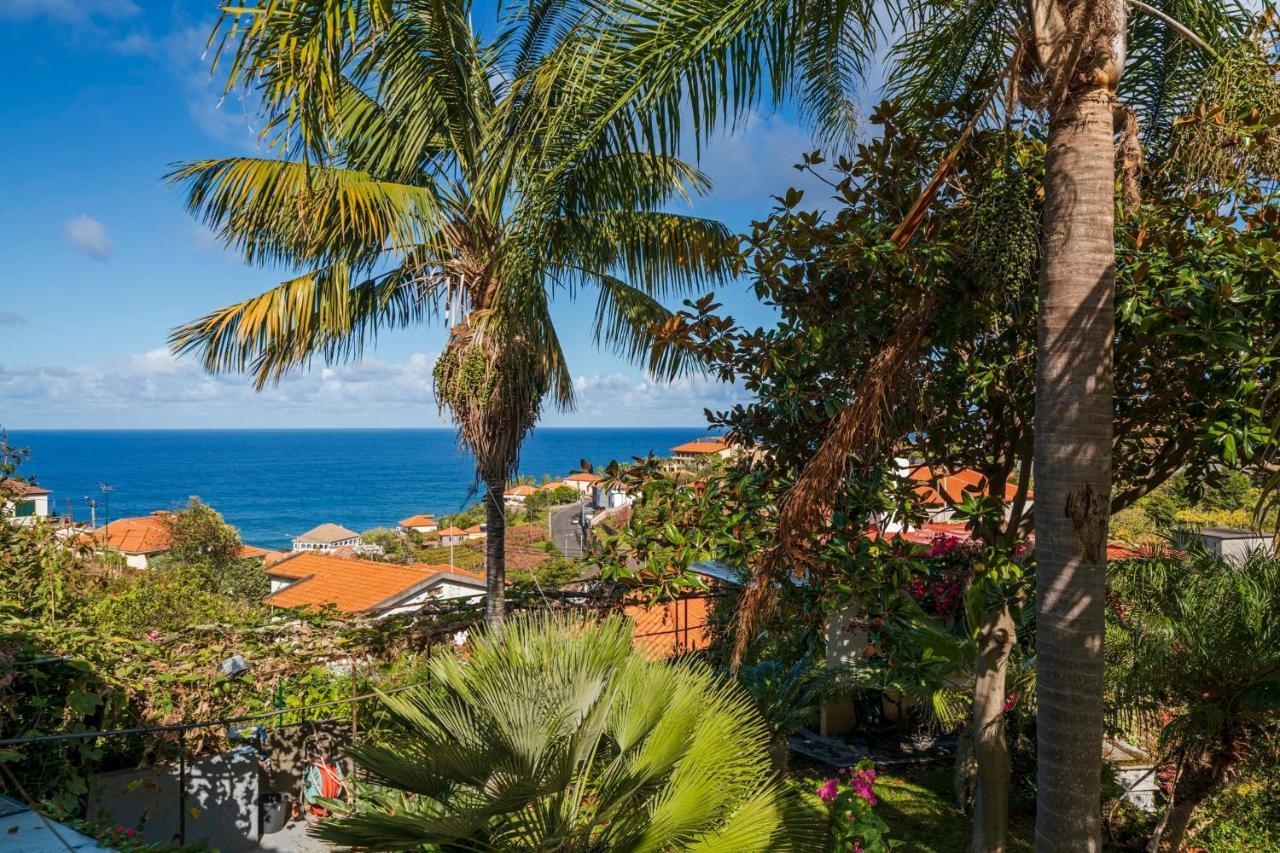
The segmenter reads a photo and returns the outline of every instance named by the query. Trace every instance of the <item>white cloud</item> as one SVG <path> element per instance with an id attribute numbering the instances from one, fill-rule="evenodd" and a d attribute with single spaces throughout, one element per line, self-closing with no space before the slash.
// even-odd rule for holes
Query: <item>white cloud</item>
<path id="1" fill-rule="evenodd" d="M 87 215 L 79 215 L 64 222 L 63 229 L 65 237 L 80 250 L 97 259 L 104 260 L 112 254 L 113 249 L 106 229 L 102 222 Z"/>
<path id="2" fill-rule="evenodd" d="M 137 16 L 142 10 L 131 0 L 0 0 L 0 18 L 15 20 L 26 20 L 42 17 L 73 24 L 86 24 L 97 18 L 119 19 Z"/>
<path id="3" fill-rule="evenodd" d="M 655 381 L 647 377 L 616 372 L 575 378 L 574 388 L 577 405 L 575 412 L 561 417 L 567 423 L 609 426 L 654 425 L 689 425 L 703 423 L 705 409 L 722 410 L 749 399 L 749 395 L 739 387 L 699 375 L 668 383 Z"/>
<path id="4" fill-rule="evenodd" d="M 114 361 L 76 367 L 0 365 L 0 406 L 11 428 L 248 427 L 443 426 L 433 392 L 432 370 L 436 353 L 415 353 L 402 361 L 390 362 L 375 358 L 288 375 L 277 385 L 255 393 L 248 377 L 236 375 L 209 376 L 192 358 L 176 359 L 166 349 L 158 348 Z M 601 426 L 694 425 L 703 422 L 703 408 L 722 409 L 746 397 L 739 389 L 700 377 L 665 385 L 634 374 L 612 373 L 578 377 L 575 381 L 578 407 L 574 413 L 555 413 L 549 406 L 542 423 L 551 425 Z"/>

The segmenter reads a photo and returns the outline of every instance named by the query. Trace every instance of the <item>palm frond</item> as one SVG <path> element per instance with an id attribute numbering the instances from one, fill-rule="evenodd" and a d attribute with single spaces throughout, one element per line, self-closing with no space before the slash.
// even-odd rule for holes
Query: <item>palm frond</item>
<path id="1" fill-rule="evenodd" d="M 375 179 L 370 174 L 341 168 L 270 159 L 236 157 L 185 163 L 165 176 L 168 181 L 186 186 L 186 208 L 215 232 L 226 245 L 242 253 L 248 262 L 258 264 L 283 261 L 306 265 L 336 262 L 358 267 L 390 248 L 403 253 L 423 244 L 439 248 L 438 235 L 443 216 L 437 196 L 429 188 Z"/>
<path id="2" fill-rule="evenodd" d="M 278 380 L 288 371 L 304 365 L 318 355 L 331 362 L 358 358 L 366 345 L 381 329 L 405 327 L 420 322 L 430 309 L 430 286 L 416 281 L 417 265 L 406 265 L 369 280 L 353 283 L 350 267 L 339 263 L 299 276 L 248 300 L 222 308 L 172 331 L 168 343 L 177 355 L 196 351 L 208 371 L 252 372 L 256 388 Z"/>

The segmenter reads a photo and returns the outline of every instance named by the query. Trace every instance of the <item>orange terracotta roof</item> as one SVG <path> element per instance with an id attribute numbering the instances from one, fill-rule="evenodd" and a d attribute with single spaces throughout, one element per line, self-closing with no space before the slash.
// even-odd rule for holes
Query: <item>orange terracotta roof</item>
<path id="1" fill-rule="evenodd" d="M 433 514 L 416 514 L 403 519 L 398 522 L 399 526 L 404 527 L 433 526 L 437 523 Z"/>
<path id="2" fill-rule="evenodd" d="M 564 478 L 564 481 L 569 482 L 580 482 L 595 483 L 600 479 L 595 475 L 587 472 L 578 472 L 570 475 Z"/>
<path id="3" fill-rule="evenodd" d="M 564 487 L 563 481 L 556 481 L 547 483 L 537 487 L 538 490 L 543 491 L 549 491 Z"/>
<path id="4" fill-rule="evenodd" d="M 470 534 L 483 533 L 484 531 L 480 524 L 470 526 L 463 531 L 466 534 Z"/>
<path id="5" fill-rule="evenodd" d="M 262 603 L 278 607 L 302 607 L 313 609 L 331 606 L 348 613 L 366 612 L 391 605 L 426 585 L 441 572 L 457 572 L 449 566 L 407 566 L 307 552 L 302 552 L 272 567 L 270 574 L 279 577 L 298 578 L 297 582 L 264 598 Z"/>
<path id="6" fill-rule="evenodd" d="M 484 583 L 486 578 L 483 572 L 478 572 L 447 564 L 430 564 L 412 563 L 412 567 L 423 571 L 429 574 L 452 574 Z"/>
<path id="7" fill-rule="evenodd" d="M 0 479 L 0 493 L 6 493 L 13 496 L 24 497 L 30 497 L 50 494 L 50 490 L 41 487 L 18 479 Z"/>
<path id="8" fill-rule="evenodd" d="M 159 512 L 148 516 L 118 519 L 87 534 L 90 544 L 96 548 L 136 554 L 146 554 L 163 552 L 169 549 L 171 544 L 171 530 L 165 519 L 166 513 Z"/>
<path id="9" fill-rule="evenodd" d="M 909 473 L 909 479 L 926 483 L 914 489 L 915 493 L 925 505 L 940 506 L 958 504 L 963 501 L 966 494 L 983 494 L 986 480 L 980 473 L 971 469 L 965 469 L 949 474 L 934 471 L 926 466 L 918 466 Z M 1018 487 L 1016 483 L 1010 482 L 1005 485 L 1003 500 L 1010 503 L 1016 498 Z M 1033 495 L 1029 490 L 1028 499 L 1033 499 Z"/>
<path id="10" fill-rule="evenodd" d="M 239 554 L 241 559 L 261 559 L 265 565 L 269 565 L 274 562 L 287 556 L 286 553 L 262 548 L 246 544 L 242 544 Z"/>
<path id="11" fill-rule="evenodd" d="M 535 493 L 539 490 L 529 484 L 520 484 L 504 490 L 504 496 L 522 497 L 526 497 Z"/>
<path id="12" fill-rule="evenodd" d="M 721 452 L 728 448 L 728 444 L 722 439 L 698 439 L 672 448 L 672 452 L 677 453 L 704 454 L 713 454 Z"/>
<path id="13" fill-rule="evenodd" d="M 437 530 L 437 534 L 442 537 L 449 536 L 461 536 L 465 535 L 465 531 L 455 526 L 450 526 L 446 528 Z"/>

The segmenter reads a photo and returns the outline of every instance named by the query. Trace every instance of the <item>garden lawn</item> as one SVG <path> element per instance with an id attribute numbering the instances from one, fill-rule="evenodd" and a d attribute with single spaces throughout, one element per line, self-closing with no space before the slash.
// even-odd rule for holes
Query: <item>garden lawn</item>
<path id="1" fill-rule="evenodd" d="M 902 843 L 901 850 L 925 853 L 963 853 L 969 850 L 971 820 L 955 805 L 952 795 L 952 774 L 950 768 L 889 771 L 880 771 L 875 783 L 875 793 L 878 799 L 876 811 L 890 827 L 891 838 Z M 1030 853 L 1034 849 L 1034 815 L 1011 812 L 1007 853 Z M 791 780 L 803 793 L 806 804 L 825 815 L 826 807 L 815 793 L 828 775 L 816 770 L 806 770 L 792 774 Z"/>

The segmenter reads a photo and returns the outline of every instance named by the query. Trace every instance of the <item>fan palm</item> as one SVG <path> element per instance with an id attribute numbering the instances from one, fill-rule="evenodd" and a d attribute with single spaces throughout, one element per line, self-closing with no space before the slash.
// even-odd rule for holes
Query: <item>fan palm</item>
<path id="1" fill-rule="evenodd" d="M 523 614 L 511 619 L 500 634 L 489 632 L 475 639 L 465 662 L 454 656 L 436 657 L 429 666 L 429 686 L 384 700 L 397 729 L 381 744 L 355 747 L 353 759 L 375 782 L 358 790 L 357 806 L 324 826 L 320 834 L 338 844 L 377 849 L 525 850 L 714 850 L 735 851 L 810 849 L 822 831 L 769 771 L 766 729 L 742 693 L 699 664 L 650 662 L 633 649 L 631 625 L 615 617 L 596 624 L 569 618 Z"/>
<path id="2" fill-rule="evenodd" d="M 168 178 L 185 188 L 187 207 L 251 264 L 288 264 L 300 272 L 262 294 L 217 310 L 172 332 L 171 345 L 179 353 L 195 351 L 210 371 L 250 371 L 258 388 L 319 357 L 329 362 L 358 357 L 379 332 L 447 317 L 450 337 L 434 371 L 437 400 L 457 422 L 462 443 L 474 453 L 487 511 L 487 619 L 496 624 L 504 617 L 504 485 L 517 466 L 519 447 L 548 397 L 562 409 L 574 405 L 573 385 L 550 313 L 552 301 L 590 287 L 597 294 L 594 334 L 599 343 L 645 363 L 656 376 L 674 377 L 688 366 L 677 351 L 650 347 L 653 329 L 670 316 L 659 299 L 726 276 L 735 244 L 724 227 L 714 221 L 662 211 L 664 205 L 708 188 L 706 176 L 672 156 L 653 152 L 630 137 L 629 115 L 612 118 L 564 68 L 578 34 L 573 0 L 551 0 L 510 8 L 492 39 L 482 41 L 471 26 L 469 0 L 265 0 L 226 10 L 214 34 L 230 87 L 242 87 L 261 100 L 275 157 L 234 157 L 183 163 Z"/>
<path id="3" fill-rule="evenodd" d="M 1275 92 L 1270 63 L 1248 65 L 1232 59 L 1250 52 L 1250 9 L 1235 0 L 1037 0 L 1022 5 L 983 0 L 836 0 L 610 0 L 604 29 L 621 31 L 623 38 L 598 41 L 582 61 L 595 72 L 579 74 L 614 92 L 618 110 L 633 110 L 636 124 L 669 138 L 687 110 L 700 130 L 743 110 L 762 95 L 798 94 L 802 102 L 830 117 L 835 92 L 870 67 L 873 49 L 882 41 L 877 11 L 898 30 L 888 58 L 889 90 L 910 101 L 977 100 L 987 109 L 1012 117 L 1019 104 L 1048 113 L 1048 136 L 1040 286 L 1035 431 L 1039 713 L 1037 844 L 1039 850 L 1099 850 L 1101 845 L 1100 801 L 1106 529 L 1110 506 L 1114 244 L 1116 160 L 1121 159 L 1130 191 L 1144 153 L 1181 155 L 1179 178 L 1192 182 L 1207 178 L 1193 151 L 1227 157 L 1229 172 L 1251 144 L 1224 145 L 1219 129 L 1209 128 L 1210 146 L 1177 146 L 1174 121 L 1201 99 L 1221 105 L 1229 119 L 1261 92 Z M 881 430 L 881 413 L 892 408 L 927 340 L 928 294 L 882 352 L 882 370 L 850 380 L 860 388 L 833 425 L 780 512 L 783 539 L 801 545 L 848 474 L 849 461 L 878 442 L 887 452 L 892 438 Z M 750 625 L 788 563 L 775 558 L 763 560 L 744 597 L 743 621 Z M 908 241 L 948 166 L 945 160 L 894 238 Z M 974 849 L 1003 850 L 1004 826 L 979 817 L 975 822 Z M 619 80 L 601 73 L 621 63 L 632 72 Z"/>
<path id="4" fill-rule="evenodd" d="M 1176 764 L 1177 774 L 1170 801 L 1149 849 L 1180 851 L 1195 810 L 1232 777 L 1257 761 L 1273 760 L 1280 732 L 1280 559 L 1257 550 L 1240 562 L 1228 562 L 1197 545 L 1181 556 L 1132 563 L 1113 575 L 1112 585 L 1116 600 L 1110 655 L 1116 678 L 1116 701 L 1121 714 L 1142 720 L 1164 719 L 1159 743 L 1166 758 Z"/>

